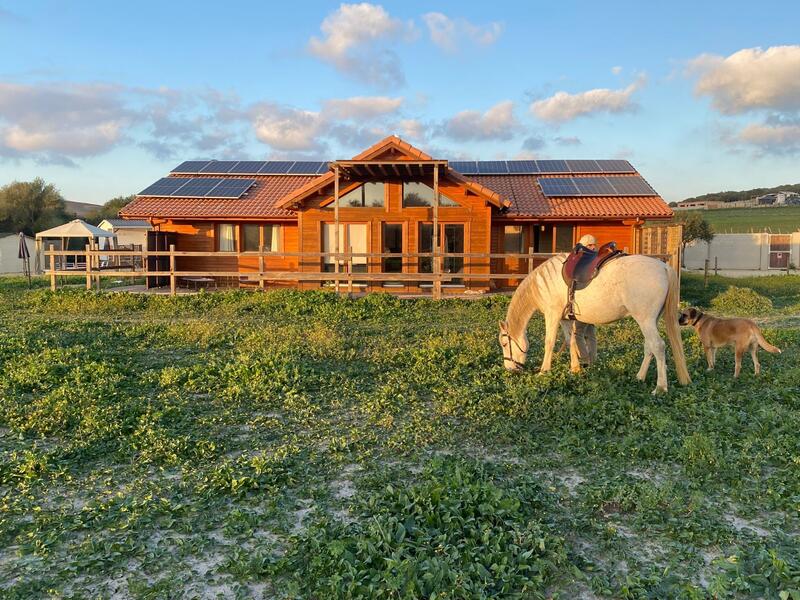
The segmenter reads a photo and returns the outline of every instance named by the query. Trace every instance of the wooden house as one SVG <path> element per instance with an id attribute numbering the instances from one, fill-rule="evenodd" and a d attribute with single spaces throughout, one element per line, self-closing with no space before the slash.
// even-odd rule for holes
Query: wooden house
<path id="1" fill-rule="evenodd" d="M 372 274 L 355 284 L 361 288 L 416 292 L 431 285 L 424 277 L 438 268 L 449 276 L 443 287 L 449 290 L 485 290 L 515 285 L 516 280 L 479 279 L 482 274 L 527 272 L 529 264 L 525 258 L 487 257 L 491 254 L 547 253 L 570 250 L 581 236 L 590 232 L 602 243 L 613 240 L 623 249 L 636 252 L 639 231 L 646 220 L 671 218 L 672 210 L 626 160 L 449 161 L 435 158 L 392 135 L 350 159 L 327 162 L 295 161 L 187 161 L 142 192 L 119 213 L 125 219 L 145 220 L 175 244 L 177 250 L 210 252 L 211 256 L 178 258 L 177 270 L 258 272 L 259 257 L 242 253 L 267 250 L 264 271 L 333 272 L 337 267 L 332 257 L 312 254 L 339 252 L 356 254 L 348 264 L 354 274 Z M 429 257 L 401 256 L 430 253 L 435 249 L 462 256 L 445 257 L 439 266 Z M 300 287 L 326 286 L 326 281 L 300 281 Z M 379 257 L 358 257 L 365 253 L 384 255 Z"/>

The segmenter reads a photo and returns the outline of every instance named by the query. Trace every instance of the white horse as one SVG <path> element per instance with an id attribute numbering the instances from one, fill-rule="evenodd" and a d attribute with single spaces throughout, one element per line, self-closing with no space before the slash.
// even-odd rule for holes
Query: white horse
<path id="1" fill-rule="evenodd" d="M 652 357 L 656 357 L 657 371 L 657 385 L 653 392 L 667 391 L 667 372 L 665 356 L 665 344 L 659 333 L 657 323 L 659 315 L 663 313 L 679 382 L 683 385 L 690 383 L 678 321 L 679 299 L 679 287 L 677 274 L 670 266 L 656 259 L 642 255 L 628 255 L 613 260 L 604 265 L 594 280 L 585 288 L 575 292 L 574 311 L 579 321 L 596 325 L 610 323 L 630 316 L 637 322 L 644 336 L 644 358 L 637 375 L 638 380 L 645 381 Z M 549 372 L 558 328 L 561 323 L 568 297 L 568 287 L 560 273 L 567 254 L 560 254 L 549 259 L 534 270 L 523 280 L 512 297 L 505 321 L 501 321 L 499 339 L 503 352 L 505 369 L 520 370 L 526 361 L 528 351 L 527 326 L 534 312 L 540 309 L 545 319 L 546 329 L 544 353 L 541 372 Z M 580 364 L 574 336 L 570 336 L 571 371 L 580 372 Z"/>

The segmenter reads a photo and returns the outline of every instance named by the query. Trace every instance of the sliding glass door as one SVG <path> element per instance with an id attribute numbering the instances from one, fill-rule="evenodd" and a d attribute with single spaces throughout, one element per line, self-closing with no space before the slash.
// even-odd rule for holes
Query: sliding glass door
<path id="1" fill-rule="evenodd" d="M 440 225 L 440 238 L 444 252 L 461 254 L 465 252 L 465 224 L 454 224 L 446 223 Z M 433 249 L 433 223 L 419 223 L 418 253 L 431 253 Z M 442 268 L 444 273 L 462 273 L 464 269 L 464 257 L 444 257 Z M 423 273 L 433 273 L 433 261 L 431 257 L 419 257 L 418 262 L 418 272 Z M 444 284 L 463 285 L 463 278 L 454 278 L 453 280 L 445 281 Z"/>

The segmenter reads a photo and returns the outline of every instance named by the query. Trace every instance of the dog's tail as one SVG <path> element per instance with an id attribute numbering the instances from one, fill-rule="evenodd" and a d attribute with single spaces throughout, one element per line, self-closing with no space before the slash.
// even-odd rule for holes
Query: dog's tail
<path id="1" fill-rule="evenodd" d="M 686 385 L 692 382 L 687 367 L 680 328 L 678 321 L 679 304 L 680 300 L 680 292 L 678 276 L 675 270 L 670 265 L 665 265 L 666 267 L 669 281 L 668 290 L 663 309 L 666 332 L 669 340 L 676 369 L 678 380 L 681 385 Z"/>
<path id="2" fill-rule="evenodd" d="M 768 352 L 772 353 L 776 353 L 780 354 L 782 351 L 777 347 L 767 342 L 759 328 L 756 326 L 754 326 L 753 331 L 754 334 L 759 346 Z"/>

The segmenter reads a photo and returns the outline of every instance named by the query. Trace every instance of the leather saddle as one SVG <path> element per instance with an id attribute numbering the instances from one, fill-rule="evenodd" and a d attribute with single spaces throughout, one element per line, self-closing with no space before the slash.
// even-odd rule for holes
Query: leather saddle
<path id="1" fill-rule="evenodd" d="M 591 250 L 580 244 L 576 245 L 565 261 L 562 268 L 562 276 L 569 289 L 568 302 L 564 312 L 564 318 L 575 320 L 574 307 L 574 290 L 585 288 L 597 275 L 603 266 L 612 259 L 627 255 L 622 251 L 617 249 L 616 243 L 612 241 L 605 244 L 596 251 Z"/>

